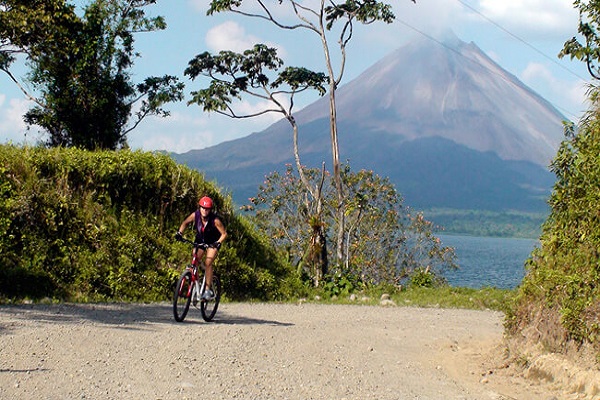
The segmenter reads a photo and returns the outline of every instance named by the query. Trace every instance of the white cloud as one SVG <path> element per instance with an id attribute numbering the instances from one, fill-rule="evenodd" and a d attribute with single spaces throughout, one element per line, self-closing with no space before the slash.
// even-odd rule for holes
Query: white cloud
<path id="1" fill-rule="evenodd" d="M 217 52 L 223 50 L 229 50 L 237 52 L 241 52 L 253 46 L 254 44 L 259 42 L 258 38 L 251 35 L 247 35 L 244 28 L 235 22 L 228 21 L 209 30 L 206 35 L 206 42 L 208 47 L 213 51 Z"/>
<path id="2" fill-rule="evenodd" d="M 394 7 L 397 23 L 410 25 L 411 27 L 416 28 L 420 31 L 436 37 L 439 33 L 443 33 L 453 26 L 460 23 L 462 10 L 459 3 L 455 1 L 439 0 L 433 0 L 426 2 L 417 1 L 415 5 L 411 1 L 403 0 L 399 3 L 395 3 Z"/>
<path id="3" fill-rule="evenodd" d="M 27 131 L 27 127 L 23 120 L 23 116 L 28 109 L 30 105 L 29 101 L 21 99 L 7 99 L 6 95 L 0 93 L 0 143 L 6 143 L 11 142 L 15 144 L 21 144 L 25 142 L 30 144 L 34 144 L 41 139 L 41 135 L 35 133 L 35 130 Z"/>
<path id="4" fill-rule="evenodd" d="M 376 47 L 397 48 L 417 34 L 438 37 L 444 34 L 455 25 L 460 25 L 461 11 L 459 2 L 444 0 L 433 0 L 426 2 L 417 0 L 416 4 L 408 0 L 402 0 L 393 4 L 393 11 L 396 17 L 394 22 L 389 25 L 382 22 L 361 27 L 357 25 L 355 29 L 358 33 L 354 40 L 368 43 L 371 48 Z"/>
<path id="5" fill-rule="evenodd" d="M 576 33 L 578 17 L 578 13 L 571 1 L 561 0 L 527 0 L 513 1 L 481 0 L 479 8 L 480 13 L 505 29 L 518 36 L 527 36 L 547 40 L 556 38 L 565 39 Z"/>
<path id="6" fill-rule="evenodd" d="M 540 93 L 546 98 L 558 99 L 552 104 L 556 107 L 567 117 L 571 119 L 578 119 L 586 108 L 586 87 L 584 82 L 580 80 L 570 81 L 557 78 L 546 65 L 532 62 L 528 64 L 521 74 L 521 78 L 523 82 L 532 87 L 537 87 L 542 88 L 547 93 Z"/>
<path id="7" fill-rule="evenodd" d="M 245 28 L 236 22 L 232 21 L 227 21 L 212 28 L 207 31 L 205 40 L 209 49 L 215 52 L 225 50 L 229 50 L 240 53 L 251 48 L 256 44 L 263 43 L 270 47 L 276 47 L 279 58 L 284 58 L 286 54 L 285 50 L 282 46 L 272 42 L 267 41 L 247 32 Z"/>
<path id="8" fill-rule="evenodd" d="M 542 64 L 538 63 L 529 63 L 523 72 L 522 75 L 524 81 L 528 81 L 530 82 L 539 79 L 543 80 L 547 82 L 556 82 L 556 79 L 552 75 L 549 69 Z"/>

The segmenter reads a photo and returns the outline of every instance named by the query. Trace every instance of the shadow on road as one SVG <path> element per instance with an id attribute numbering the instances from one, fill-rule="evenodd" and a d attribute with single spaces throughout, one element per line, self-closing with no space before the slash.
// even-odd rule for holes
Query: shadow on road
<path id="1" fill-rule="evenodd" d="M 222 325 L 259 325 L 282 326 L 293 326 L 293 323 L 283 322 L 273 320 L 269 320 L 254 318 L 246 316 L 232 315 L 225 312 L 222 313 L 219 311 L 211 323 L 214 323 Z"/>
<path id="2" fill-rule="evenodd" d="M 232 315 L 220 309 L 212 322 L 208 323 L 203 321 L 199 311 L 192 308 L 183 323 L 179 323 L 174 320 L 171 303 L 163 303 L 139 304 L 134 303 L 94 304 L 74 304 L 70 303 L 56 304 L 8 305 L 0 306 L 0 333 L 4 333 L 11 328 L 8 319 L 35 321 L 39 323 L 76 324 L 87 322 L 111 325 L 123 329 L 144 330 L 151 324 L 173 324 L 180 325 L 193 324 L 254 325 L 289 326 L 294 324 L 279 321 L 254 318 L 250 316 Z"/>

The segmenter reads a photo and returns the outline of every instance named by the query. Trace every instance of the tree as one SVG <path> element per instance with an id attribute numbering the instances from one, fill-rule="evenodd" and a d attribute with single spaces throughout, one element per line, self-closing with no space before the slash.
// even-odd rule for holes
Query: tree
<path id="1" fill-rule="evenodd" d="M 12 0 L 0 2 L 3 10 L 0 20 L 0 66 L 35 104 L 24 117 L 27 124 L 41 126 L 50 136 L 48 144 L 52 146 L 74 146 L 89 149 L 114 149 L 126 145 L 126 136 L 148 115 L 168 116 L 169 112 L 162 108 L 165 103 L 182 100 L 183 85 L 175 76 L 151 77 L 136 85 L 131 81 L 130 71 L 138 54 L 134 51 L 134 34 L 166 29 L 163 17 L 148 18 L 145 14 L 144 7 L 154 4 L 156 0 L 94 0 L 85 7 L 83 18 L 77 15 L 74 7 L 63 0 L 25 2 Z M 26 79 L 40 95 L 30 94 L 9 69 L 18 54 L 24 54 L 31 69 Z"/>
<path id="2" fill-rule="evenodd" d="M 273 247 L 283 252 L 290 263 L 296 266 L 298 273 L 307 277 L 317 287 L 326 272 L 322 264 L 327 262 L 327 255 L 325 222 L 331 219 L 328 214 L 328 208 L 317 211 L 317 202 L 312 200 L 303 183 L 291 165 L 287 165 L 285 173 L 273 172 L 267 176 L 256 197 L 250 199 L 252 204 L 245 206 L 244 210 L 253 212 L 253 221 L 261 232 L 265 232 Z M 330 184 L 323 180 L 323 172 L 315 169 L 303 169 L 304 178 L 312 185 L 322 187 L 321 208 L 329 191 L 328 187 L 321 186 Z"/>
<path id="3" fill-rule="evenodd" d="M 420 271 L 426 271 L 437 279 L 445 268 L 455 268 L 455 256 L 453 250 L 442 246 L 439 240 L 433 236 L 433 225 L 424 219 L 421 213 L 413 214 L 403 206 L 401 198 L 389 180 L 378 176 L 372 171 L 362 170 L 354 174 L 347 164 L 341 173 L 346 195 L 344 207 L 347 217 L 345 237 L 348 253 L 343 270 L 333 272 L 329 277 L 319 276 L 320 271 L 314 269 L 308 260 L 315 255 L 302 246 L 311 236 L 312 230 L 303 222 L 311 218 L 311 210 L 298 206 L 298 199 L 306 194 L 299 179 L 290 165 L 283 175 L 276 172 L 271 173 L 260 188 L 257 195 L 245 209 L 254 212 L 254 220 L 260 230 L 266 232 L 274 247 L 285 251 L 289 261 L 296 265 L 299 271 L 312 280 L 342 276 L 362 284 L 400 284 Z M 331 174 L 327 174 L 323 187 L 324 207 L 322 215 L 323 233 L 327 235 L 337 232 L 337 200 Z M 320 180 L 322 175 L 318 169 L 305 169 L 305 175 L 313 182 Z M 328 252 L 327 247 L 319 251 Z"/>
<path id="4" fill-rule="evenodd" d="M 590 75 L 596 79 L 600 79 L 598 63 L 600 62 L 600 38 L 598 35 L 598 29 L 600 26 L 600 6 L 595 2 L 576 0 L 573 2 L 575 8 L 579 9 L 580 17 L 578 31 L 581 37 L 575 36 L 567 41 L 565 43 L 559 54 L 559 58 L 567 56 L 586 62 Z"/>
<path id="5" fill-rule="evenodd" d="M 241 54 L 230 51 L 221 51 L 217 56 L 206 52 L 198 55 L 190 61 L 184 73 L 194 80 L 200 77 L 208 77 L 210 82 L 207 88 L 192 92 L 192 98 L 188 103 L 201 105 L 204 111 L 215 112 L 234 118 L 248 118 L 267 113 L 279 113 L 291 124 L 293 135 L 293 151 L 297 170 L 306 195 L 297 197 L 302 204 L 302 209 L 309 213 L 304 220 L 310 222 L 312 235 L 307 241 L 309 254 L 324 254 L 318 249 L 326 247 L 322 226 L 322 190 L 323 174 L 320 181 L 313 182 L 305 173 L 299 153 L 298 138 L 298 127 L 293 114 L 294 99 L 297 94 L 309 89 L 317 90 L 321 94 L 325 93 L 324 83 L 326 79 L 324 74 L 310 71 L 304 68 L 290 67 L 283 68 L 283 61 L 277 55 L 276 49 L 259 44 Z M 274 107 L 265 109 L 254 114 L 238 114 L 232 106 L 233 99 L 241 99 L 242 94 L 268 101 Z M 315 264 L 311 268 L 322 271 L 314 274 L 316 286 L 319 281 L 318 277 L 327 269 L 327 258 L 317 257 L 309 261 Z"/>
<path id="6" fill-rule="evenodd" d="M 10 68 L 15 61 L 17 55 L 28 52 L 35 44 L 61 41 L 66 34 L 63 29 L 50 29 L 50 27 L 63 27 L 72 22 L 75 15 L 73 6 L 69 6 L 62 0 L 33 0 L 24 5 L 24 1 L 0 0 L 0 69 L 8 75 L 31 100 L 36 100 L 26 90 L 16 77 L 11 73 Z"/>
<path id="7" fill-rule="evenodd" d="M 347 257 L 344 265 L 343 274 L 359 276 L 369 283 L 388 283 L 399 284 L 419 271 L 426 271 L 436 280 L 443 281 L 441 271 L 456 267 L 454 250 L 450 248 L 441 246 L 441 241 L 433 235 L 434 225 L 419 212 L 413 212 L 404 205 L 401 197 L 387 177 L 382 177 L 369 170 L 362 170 L 355 173 L 350 170 L 350 166 L 346 165 L 342 172 L 342 179 L 346 195 L 344 207 L 347 220 L 345 235 L 346 239 Z"/>
<path id="8" fill-rule="evenodd" d="M 595 81 L 589 88 L 590 108 L 577 126 L 566 124 L 565 137 L 550 167 L 557 177 L 550 199 L 551 213 L 542 228 L 541 246 L 534 250 L 526 264 L 527 274 L 519 288 L 516 302 L 508 314 L 507 327 L 514 337 L 520 337 L 553 352 L 566 353 L 573 349 L 585 353 L 590 349 L 595 355 L 596 365 L 600 359 L 600 251 L 600 128 L 600 88 Z M 579 32 L 583 37 L 584 45 L 577 36 L 567 41 L 558 57 L 569 56 L 586 62 L 591 75 L 598 80 L 598 64 L 600 60 L 600 40 L 598 33 L 600 18 L 600 3 L 575 1 L 574 5 L 580 10 Z"/>
<path id="9" fill-rule="evenodd" d="M 220 12 L 234 12 L 252 18 L 260 19 L 284 30 L 304 30 L 316 35 L 319 39 L 323 52 L 328 88 L 330 115 L 330 134 L 332 154 L 333 177 L 337 195 L 337 217 L 339 224 L 336 236 L 336 261 L 341 265 L 344 259 L 344 240 L 345 222 L 344 197 L 339 150 L 336 105 L 336 91 L 343 77 L 346 58 L 346 48 L 353 35 L 353 27 L 355 23 L 368 24 L 378 21 L 391 23 L 395 18 L 390 5 L 376 0 L 347 0 L 343 2 L 332 1 L 326 2 L 322 0 L 313 6 L 296 0 L 283 0 L 276 3 L 267 3 L 262 0 L 256 0 L 252 3 L 258 5 L 256 12 L 244 10 L 243 0 L 212 0 L 206 14 L 210 15 Z M 329 40 L 333 37 L 337 41 L 339 52 L 340 63 L 336 73 L 331 54 L 333 50 Z M 293 16 L 290 21 L 282 19 L 276 16 L 287 14 L 271 12 L 277 7 L 285 7 L 289 14 Z"/>

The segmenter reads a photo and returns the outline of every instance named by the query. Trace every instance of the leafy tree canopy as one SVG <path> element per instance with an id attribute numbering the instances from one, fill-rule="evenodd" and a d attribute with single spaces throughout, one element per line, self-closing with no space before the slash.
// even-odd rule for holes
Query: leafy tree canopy
<path id="1" fill-rule="evenodd" d="M 168 116 L 169 112 L 162 108 L 165 103 L 182 100 L 183 85 L 175 76 L 151 77 L 138 84 L 132 83 L 130 70 L 139 54 L 134 51 L 134 34 L 166 29 L 163 17 L 147 17 L 143 8 L 155 4 L 156 0 L 94 0 L 87 5 L 82 16 L 77 14 L 74 6 L 63 0 L 37 1 L 5 0 L 0 2 L 0 67 L 37 104 L 24 115 L 26 123 L 43 128 L 50 136 L 48 144 L 54 146 L 75 146 L 90 149 L 114 149 L 126 145 L 126 135 L 148 115 Z M 19 55 L 24 55 L 31 70 L 25 79 L 39 95 L 30 94 L 9 69 Z"/>
<path id="2" fill-rule="evenodd" d="M 440 241 L 433 234 L 433 225 L 419 214 L 402 205 L 402 199 L 389 179 L 380 177 L 372 171 L 363 170 L 353 173 L 347 164 L 342 175 L 346 196 L 344 205 L 346 224 L 344 235 L 348 252 L 343 265 L 333 269 L 331 275 L 354 280 L 363 284 L 401 284 L 415 274 L 423 272 L 434 280 L 441 279 L 441 272 L 445 269 L 455 267 L 455 255 L 451 248 L 443 247 Z M 316 256 L 311 241 L 315 239 L 312 231 L 317 223 L 322 224 L 326 235 L 334 234 L 339 223 L 336 218 L 337 201 L 330 174 L 326 174 L 323 191 L 325 205 L 321 220 L 314 219 L 316 203 L 308 201 L 309 196 L 292 167 L 288 166 L 285 174 L 273 173 L 267 176 L 257 195 L 245 209 L 254 213 L 254 220 L 258 227 L 267 234 L 275 248 L 284 249 L 287 257 L 308 279 L 315 280 L 316 269 L 310 259 Z M 304 174 L 313 182 L 322 179 L 321 170 L 307 169 Z M 320 251 L 332 251 L 325 248 Z"/>
<path id="3" fill-rule="evenodd" d="M 210 78 L 210 87 L 192 92 L 192 99 L 187 103 L 201 105 L 204 111 L 213 111 L 232 117 L 249 117 L 257 115 L 238 115 L 232 107 L 233 100 L 241 100 L 243 94 L 267 100 L 278 107 L 272 109 L 266 109 L 258 113 L 277 112 L 282 113 L 287 116 L 292 114 L 281 101 L 281 96 L 289 96 L 291 105 L 295 94 L 311 88 L 317 90 L 322 96 L 325 92 L 324 85 L 327 77 L 322 73 L 316 73 L 300 67 L 287 67 L 282 70 L 284 62 L 277 55 L 276 49 L 268 47 L 263 44 L 257 44 L 253 48 L 240 53 L 229 51 L 222 51 L 215 55 L 205 52 L 194 57 L 189 63 L 184 73 L 192 79 L 203 77 Z"/>

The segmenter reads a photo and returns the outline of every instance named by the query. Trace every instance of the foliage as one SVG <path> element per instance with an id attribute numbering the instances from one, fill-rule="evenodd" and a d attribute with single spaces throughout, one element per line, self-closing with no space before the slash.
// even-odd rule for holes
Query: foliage
<path id="1" fill-rule="evenodd" d="M 137 85 L 132 82 L 130 70 L 138 54 L 134 52 L 134 34 L 165 29 L 166 25 L 162 17 L 149 18 L 145 15 L 144 8 L 155 3 L 155 0 L 95 0 L 86 5 L 83 17 L 78 16 L 74 6 L 58 0 L 50 1 L 2 1 L 3 11 L 0 17 L 0 67 L 25 91 L 9 70 L 18 53 L 24 54 L 31 69 L 26 79 L 40 95 L 25 93 L 38 103 L 27 112 L 24 118 L 28 125 L 38 125 L 49 134 L 48 144 L 52 146 L 74 146 L 89 149 L 114 149 L 126 145 L 126 135 L 148 115 L 169 116 L 169 112 L 161 108 L 165 103 L 182 100 L 183 85 L 174 76 L 150 77 Z M 132 110 L 137 102 L 137 112 Z"/>
<path id="2" fill-rule="evenodd" d="M 313 288 L 305 295 L 304 299 L 334 304 L 346 304 L 379 305 L 383 299 L 389 299 L 397 306 L 454 309 L 491 310 L 506 312 L 514 301 L 515 291 L 508 289 L 500 289 L 492 287 L 475 288 L 457 287 L 446 285 L 434 287 L 421 287 L 417 286 L 400 288 L 393 286 L 381 285 L 357 288 L 348 294 L 340 289 L 334 292 L 330 291 L 328 285 L 318 288 Z"/>
<path id="3" fill-rule="evenodd" d="M 553 351 L 563 351 L 572 344 L 592 346 L 600 355 L 600 267 L 600 157 L 600 107 L 598 91 L 594 90 L 591 97 L 594 106 L 582 122 L 577 135 L 567 130 L 568 137 L 562 144 L 551 166 L 558 178 L 550 198 L 551 213 L 542 230 L 541 247 L 534 250 L 526 265 L 527 274 L 518 292 L 518 299 L 507 320 L 507 326 L 512 333 L 517 333 L 529 326 L 536 328 L 527 331 L 540 332 L 529 339 L 540 342 Z"/>
<path id="4" fill-rule="evenodd" d="M 413 272 L 409 280 L 409 286 L 413 288 L 416 287 L 431 288 L 436 286 L 436 276 L 427 268 L 418 267 Z"/>
<path id="5" fill-rule="evenodd" d="M 598 62 L 600 62 L 600 37 L 597 30 L 600 26 L 600 8 L 597 2 L 593 1 L 589 1 L 575 0 L 573 3 L 574 7 L 579 10 L 580 18 L 578 28 L 579 38 L 575 36 L 566 41 L 562 49 L 559 54 L 560 58 L 568 56 L 572 59 L 576 59 L 586 62 L 589 72 L 594 78 L 599 79 L 600 75 L 598 72 Z"/>
<path id="6" fill-rule="evenodd" d="M 289 95 L 291 105 L 296 93 L 312 88 L 323 94 L 325 90 L 323 86 L 325 79 L 324 74 L 310 71 L 303 68 L 288 67 L 280 71 L 284 61 L 277 56 L 277 50 L 258 43 L 251 49 L 245 51 L 241 54 L 230 51 L 222 51 L 217 55 L 212 55 L 208 51 L 198 55 L 190 61 L 184 73 L 194 80 L 202 76 L 210 78 L 210 83 L 208 88 L 192 92 L 192 99 L 187 103 L 200 105 L 204 111 L 214 111 L 232 117 L 239 117 L 231 106 L 233 99 L 241 99 L 241 95 L 245 94 L 272 102 L 277 108 L 264 110 L 255 115 L 244 115 L 244 117 L 254 116 L 270 112 L 278 112 L 287 116 L 288 112 L 277 98 L 282 95 Z"/>
<path id="7" fill-rule="evenodd" d="M 566 353 L 572 348 L 584 352 L 590 350 L 600 359 L 600 173 L 600 88 L 591 85 L 588 92 L 591 107 L 576 128 L 573 124 L 565 124 L 565 138 L 550 167 L 557 177 L 550 199 L 551 213 L 542 228 L 541 247 L 535 249 L 526 264 L 527 274 L 521 285 L 514 305 L 508 312 L 506 325 L 508 330 L 514 337 L 518 334 L 526 340 L 541 344 L 546 350 Z M 585 45 L 576 36 L 565 43 L 559 57 L 569 56 L 586 62 L 591 75 L 599 79 L 597 64 L 600 60 L 600 38 L 597 32 L 600 20 L 600 5 L 596 2 L 585 2 L 577 0 L 573 3 L 580 13 L 579 33 L 584 37 Z"/>
<path id="8" fill-rule="evenodd" d="M 265 232 L 273 247 L 282 250 L 289 262 L 296 266 L 299 275 L 305 273 L 312 280 L 317 272 L 310 260 L 312 247 L 310 238 L 314 234 L 310 224 L 311 217 L 317 214 L 316 203 L 307 200 L 309 196 L 291 166 L 288 164 L 285 175 L 281 175 L 277 172 L 269 174 L 266 178 L 257 197 L 250 199 L 252 203 L 244 208 L 248 211 L 256 211 L 252 220 L 260 231 Z M 304 171 L 305 176 L 312 183 L 320 179 L 318 171 L 310 169 Z M 322 251 L 327 251 L 325 247 Z"/>
<path id="9" fill-rule="evenodd" d="M 356 276 L 344 275 L 340 273 L 327 275 L 322 286 L 322 293 L 326 295 L 328 298 L 332 298 L 342 296 L 347 296 L 353 293 L 360 291 L 364 286 Z"/>
<path id="10" fill-rule="evenodd" d="M 0 191 L 2 195 L 0 202 L 0 298 L 38 298 L 49 297 L 66 300 L 167 300 L 171 295 L 171 285 L 190 259 L 191 249 L 171 238 L 182 220 L 197 207 L 197 199 L 205 194 L 214 198 L 218 212 L 222 215 L 230 234 L 214 265 L 222 275 L 226 297 L 233 299 L 257 298 L 265 300 L 285 297 L 300 284 L 287 267 L 245 219 L 232 213 L 231 200 L 221 195 L 215 185 L 206 181 L 200 174 L 177 164 L 168 156 L 135 151 L 88 151 L 60 148 L 50 149 L 9 146 L 0 146 Z"/>
<path id="11" fill-rule="evenodd" d="M 439 284 L 442 269 L 455 267 L 453 249 L 442 247 L 440 241 L 433 234 L 433 226 L 421 213 L 411 214 L 408 208 L 403 207 L 400 197 L 388 179 L 379 177 L 371 171 L 362 170 L 354 174 L 347 165 L 343 175 L 346 197 L 344 206 L 348 223 L 345 237 L 347 241 L 348 257 L 343 265 L 337 265 L 324 281 L 332 294 L 363 285 L 376 285 L 384 283 L 401 284 L 415 272 L 425 268 L 434 276 L 432 283 Z M 285 174 L 273 173 L 267 176 L 257 195 L 245 209 L 254 212 L 253 221 L 270 239 L 274 247 L 286 252 L 287 260 L 297 266 L 299 273 L 313 279 L 314 272 L 305 261 L 310 249 L 306 239 L 312 235 L 304 221 L 310 217 L 312 211 L 304 207 L 302 198 L 307 196 L 292 167 L 288 166 Z M 337 203 L 331 181 L 327 180 L 324 185 L 323 195 L 327 206 L 323 213 L 325 232 L 329 234 L 337 229 L 336 213 Z M 304 173 L 312 180 L 319 179 L 319 171 L 307 168 Z"/>

